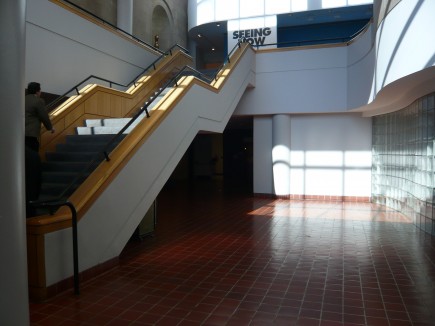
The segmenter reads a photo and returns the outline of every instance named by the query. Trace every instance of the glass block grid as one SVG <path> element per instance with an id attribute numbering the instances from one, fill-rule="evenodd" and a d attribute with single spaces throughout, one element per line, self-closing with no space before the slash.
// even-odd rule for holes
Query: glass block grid
<path id="1" fill-rule="evenodd" d="M 434 211 L 435 199 L 434 163 L 435 121 L 435 92 L 419 99 L 404 109 L 391 113 L 374 117 L 372 132 L 372 199 L 374 203 L 385 205 L 401 212 L 413 220 L 415 225 L 429 234 L 435 235 L 435 215 Z"/>

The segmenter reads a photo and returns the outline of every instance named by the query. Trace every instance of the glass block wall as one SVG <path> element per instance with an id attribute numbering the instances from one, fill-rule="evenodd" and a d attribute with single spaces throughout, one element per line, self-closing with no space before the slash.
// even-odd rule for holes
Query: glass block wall
<path id="1" fill-rule="evenodd" d="M 434 177 L 435 167 L 434 154 L 435 134 L 434 130 L 435 122 L 435 92 L 421 98 L 402 110 L 387 114 L 373 117 L 372 140 L 372 201 L 400 211 L 411 219 L 417 227 L 430 234 L 435 235 L 435 181 Z"/>

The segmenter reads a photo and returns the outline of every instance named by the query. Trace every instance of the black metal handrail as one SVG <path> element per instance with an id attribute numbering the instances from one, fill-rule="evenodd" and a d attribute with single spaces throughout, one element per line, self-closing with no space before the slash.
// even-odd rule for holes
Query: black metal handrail
<path id="1" fill-rule="evenodd" d="M 47 105 L 47 109 L 50 111 L 54 109 L 63 99 L 68 97 L 68 96 L 72 91 L 76 91 L 77 95 L 80 95 L 79 86 L 91 79 L 96 79 L 108 83 L 110 88 L 114 85 L 125 88 L 127 88 L 132 85 L 136 86 L 137 80 L 142 76 L 149 70 L 153 67 L 156 71 L 156 66 L 158 62 L 164 58 L 169 54 L 172 56 L 174 48 L 180 48 L 184 53 L 188 54 L 190 52 L 183 47 L 177 44 L 175 44 L 168 50 L 160 56 L 155 60 L 141 72 L 136 76 L 134 77 L 132 81 L 125 85 L 125 84 L 118 83 L 95 75 L 91 75 L 86 78 L 78 83 L 66 92 L 58 97 L 52 101 Z"/>
<path id="2" fill-rule="evenodd" d="M 224 67 L 227 63 L 230 63 L 230 58 L 236 50 L 236 49 L 240 48 L 242 43 L 245 43 L 242 41 L 238 41 L 237 43 L 232 49 L 226 57 L 224 61 L 220 67 L 218 68 L 213 76 L 213 79 L 217 79 L 216 78 L 218 74 Z"/>
<path id="3" fill-rule="evenodd" d="M 240 48 L 242 42 L 239 41 L 233 48 L 227 56 L 222 65 L 216 71 L 211 77 L 199 71 L 194 68 L 187 65 L 182 68 L 178 73 L 167 82 L 156 92 L 152 100 L 144 103 L 144 104 L 135 115 L 107 144 L 103 150 L 104 157 L 109 161 L 108 150 L 113 143 L 118 140 L 129 127 L 134 123 L 137 118 L 145 112 L 147 117 L 150 117 L 148 110 L 149 105 L 168 87 L 173 84 L 173 85 L 178 86 L 178 82 L 179 78 L 190 75 L 191 76 L 193 75 L 198 78 L 206 82 L 210 83 L 214 80 L 216 80 L 217 76 L 226 64 L 230 62 L 230 58 L 237 48 Z M 186 72 L 190 72 L 190 74 L 186 74 Z"/>

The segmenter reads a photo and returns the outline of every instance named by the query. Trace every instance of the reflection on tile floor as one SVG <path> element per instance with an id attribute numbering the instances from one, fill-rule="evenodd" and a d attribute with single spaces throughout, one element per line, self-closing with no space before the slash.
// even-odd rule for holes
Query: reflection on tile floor
<path id="1" fill-rule="evenodd" d="M 405 325 L 424 326 L 435 325 L 435 239 L 419 230 L 402 215 L 386 208 L 366 203 L 342 203 L 277 200 L 207 191 L 195 193 L 166 191 L 158 199 L 158 225 L 154 236 L 130 243 L 122 255 L 120 265 L 97 278 L 81 284 L 81 294 L 77 297 L 68 291 L 42 304 L 31 303 L 31 325 L 317 325 Z"/>

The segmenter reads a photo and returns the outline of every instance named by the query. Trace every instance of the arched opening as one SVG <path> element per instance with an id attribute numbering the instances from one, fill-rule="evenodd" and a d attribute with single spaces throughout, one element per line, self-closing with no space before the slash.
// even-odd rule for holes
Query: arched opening
<path id="1" fill-rule="evenodd" d="M 152 42 L 155 46 L 157 45 L 161 50 L 166 51 L 172 44 L 171 26 L 169 18 L 166 12 L 163 7 L 158 5 L 154 8 L 152 16 Z M 156 44 L 156 36 L 158 36 L 158 44 Z"/>

